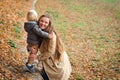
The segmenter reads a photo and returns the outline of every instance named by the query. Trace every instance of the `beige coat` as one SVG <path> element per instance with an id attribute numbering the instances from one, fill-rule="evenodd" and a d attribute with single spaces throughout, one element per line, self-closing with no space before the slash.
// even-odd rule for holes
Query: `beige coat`
<path id="1" fill-rule="evenodd" d="M 48 48 L 48 51 L 43 51 L 40 47 L 40 49 L 42 56 L 40 60 L 44 60 L 42 61 L 43 65 L 43 66 L 45 70 L 45 71 L 49 78 L 49 80 L 68 80 L 68 79 L 70 76 L 72 70 L 71 66 L 67 53 L 64 51 L 62 55 L 61 60 L 59 60 L 59 61 L 54 59 L 55 52 L 56 48 L 56 37 L 55 33 L 53 33 L 53 37 L 50 41 L 51 46 L 49 50 Z M 44 40 L 41 45 L 42 47 L 44 44 Z"/>

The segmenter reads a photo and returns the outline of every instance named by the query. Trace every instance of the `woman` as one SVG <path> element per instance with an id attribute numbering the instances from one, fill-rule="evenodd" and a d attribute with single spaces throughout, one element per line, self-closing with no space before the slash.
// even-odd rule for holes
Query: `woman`
<path id="1" fill-rule="evenodd" d="M 68 80 L 69 76 L 70 78 L 71 70 L 72 72 L 71 66 L 67 53 L 66 53 L 62 42 L 55 29 L 52 23 L 52 20 L 50 16 L 48 15 L 42 15 L 39 19 L 39 25 L 41 28 L 43 30 L 47 32 L 52 34 L 52 38 L 50 39 L 43 39 L 43 40 L 40 47 L 41 56 L 39 56 L 39 61 L 38 65 L 42 65 L 41 64 L 42 61 L 43 71 L 43 78 L 46 80 Z M 46 78 L 47 77 L 49 78 Z"/>

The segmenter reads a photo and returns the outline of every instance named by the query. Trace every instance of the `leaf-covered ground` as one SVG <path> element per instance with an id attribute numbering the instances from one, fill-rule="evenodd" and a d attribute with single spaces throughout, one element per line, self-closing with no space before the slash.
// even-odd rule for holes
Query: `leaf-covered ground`
<path id="1" fill-rule="evenodd" d="M 44 13 L 50 13 L 53 17 L 56 28 L 58 31 L 65 44 L 72 66 L 73 69 L 70 80 L 120 80 L 120 1 L 118 0 L 46 0 L 38 0 L 37 4 L 36 5 L 36 9 L 40 15 Z M 26 46 L 26 33 L 25 33 L 23 28 L 23 24 L 25 20 L 25 16 L 27 12 L 32 6 L 33 0 L 0 0 L 0 56 L 0 80 L 30 80 L 32 79 L 28 76 L 32 76 L 30 74 L 22 72 L 22 68 L 27 57 Z"/>
<path id="2" fill-rule="evenodd" d="M 25 75 L 20 73 L 21 71 L 21 66 L 25 65 L 24 64 L 23 61 L 27 56 L 26 52 L 25 54 L 25 49 L 24 49 L 26 45 L 25 38 L 25 33 L 23 29 L 23 23 L 26 19 L 25 18 L 26 12 L 31 8 L 32 4 L 33 1 L 31 0 L 0 0 L 0 80 L 25 80 L 28 78 L 23 76 Z"/>

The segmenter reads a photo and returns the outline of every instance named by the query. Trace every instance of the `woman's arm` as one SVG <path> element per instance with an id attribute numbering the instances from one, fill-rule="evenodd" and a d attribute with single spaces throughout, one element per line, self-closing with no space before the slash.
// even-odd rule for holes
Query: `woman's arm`
<path id="1" fill-rule="evenodd" d="M 39 60 L 44 60 L 50 57 L 55 54 L 56 46 L 56 36 L 54 32 L 52 34 L 52 39 L 51 37 L 48 47 L 49 45 L 48 50 L 49 51 L 40 52 L 42 53 L 40 57 L 39 56 Z M 44 44 L 43 43 L 43 45 L 44 45 Z M 42 45 L 41 46 L 42 48 Z"/>

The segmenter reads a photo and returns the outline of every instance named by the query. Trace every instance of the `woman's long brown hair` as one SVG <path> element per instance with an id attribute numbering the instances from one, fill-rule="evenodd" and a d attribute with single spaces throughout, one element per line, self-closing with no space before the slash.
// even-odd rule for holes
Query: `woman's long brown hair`
<path id="1" fill-rule="evenodd" d="M 51 19 L 50 15 L 46 14 L 42 15 L 39 19 L 39 22 L 42 17 L 46 17 L 49 18 L 49 24 L 46 30 L 45 31 L 49 33 L 50 33 L 54 32 L 56 36 L 56 46 L 55 55 L 55 59 L 59 59 L 58 60 L 61 58 L 61 54 L 64 52 L 64 48 L 65 49 L 63 44 L 59 36 L 58 37 L 58 33 L 56 31 L 54 26 L 53 25 L 52 19 Z M 49 39 L 43 39 L 45 40 L 45 44 L 41 47 L 44 47 L 41 49 L 45 49 L 43 51 L 49 48 L 51 46 L 48 46 L 49 42 Z"/>

